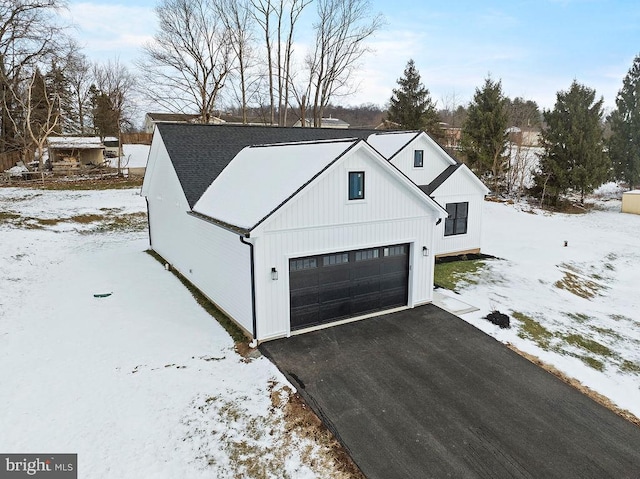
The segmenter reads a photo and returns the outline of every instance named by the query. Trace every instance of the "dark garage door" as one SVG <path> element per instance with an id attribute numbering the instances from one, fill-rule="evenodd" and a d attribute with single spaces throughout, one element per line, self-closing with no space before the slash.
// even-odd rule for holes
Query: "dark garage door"
<path id="1" fill-rule="evenodd" d="M 289 264 L 290 278 L 290 294 L 291 328 L 293 330 L 378 311 L 406 305 L 408 296 L 408 263 L 409 244 L 404 244 L 292 259 Z"/>

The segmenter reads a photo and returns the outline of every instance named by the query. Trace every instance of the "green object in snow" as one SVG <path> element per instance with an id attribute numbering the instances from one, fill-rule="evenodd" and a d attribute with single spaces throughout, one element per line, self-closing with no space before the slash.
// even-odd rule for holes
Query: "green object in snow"
<path id="1" fill-rule="evenodd" d="M 102 298 L 111 296 L 113 294 L 111 293 L 98 293 L 94 294 L 94 297 L 98 298 Z"/>

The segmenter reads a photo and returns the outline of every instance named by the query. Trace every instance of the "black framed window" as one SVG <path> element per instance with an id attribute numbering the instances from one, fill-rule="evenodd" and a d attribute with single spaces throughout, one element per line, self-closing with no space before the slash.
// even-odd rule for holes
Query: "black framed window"
<path id="1" fill-rule="evenodd" d="M 364 199 L 364 179 L 365 177 L 364 172 L 361 171 L 357 172 L 349 172 L 349 200 L 353 200 Z"/>
<path id="2" fill-rule="evenodd" d="M 424 154 L 423 150 L 414 150 L 414 167 L 423 167 L 423 158 Z"/>
<path id="3" fill-rule="evenodd" d="M 316 258 L 304 258 L 302 259 L 291 259 L 289 263 L 290 263 L 290 271 L 297 271 L 311 269 L 318 267 Z"/>
<path id="4" fill-rule="evenodd" d="M 446 209 L 449 215 L 445 221 L 445 236 L 449 236 L 463 234 L 467 234 L 468 206 L 468 202 L 462 202 L 458 203 L 446 203 Z"/>

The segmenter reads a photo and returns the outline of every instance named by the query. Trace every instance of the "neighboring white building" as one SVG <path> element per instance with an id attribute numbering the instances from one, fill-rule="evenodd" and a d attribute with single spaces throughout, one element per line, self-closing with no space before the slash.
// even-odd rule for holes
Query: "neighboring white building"
<path id="1" fill-rule="evenodd" d="M 197 114 L 169 113 L 148 113 L 145 115 L 144 128 L 144 132 L 149 134 L 153 133 L 155 125 L 159 123 L 199 123 L 201 116 Z M 217 117 L 212 116 L 209 122 L 211 124 L 218 124 L 225 123 L 225 121 Z"/>
<path id="2" fill-rule="evenodd" d="M 481 246 L 482 208 L 484 197 L 490 191 L 467 166 L 457 161 L 425 132 L 390 132 L 375 133 L 367 138 L 367 142 L 378 151 L 448 212 L 449 216 L 436 227 L 434 242 L 434 252 L 436 256 L 443 256 L 470 253 L 479 253 Z"/>
<path id="3" fill-rule="evenodd" d="M 148 203 L 151 247 L 209 298 L 255 340 L 262 341 L 291 335 L 317 326 L 430 302 L 433 294 L 434 238 L 437 223 L 444 221 L 448 213 L 394 165 L 363 140 L 372 132 L 352 131 L 357 138 L 343 138 L 347 131 L 298 128 L 246 127 L 176 124 L 157 124 L 142 192 Z"/>
<path id="4" fill-rule="evenodd" d="M 325 128 L 348 129 L 350 124 L 344 121 L 337 118 L 327 117 L 329 118 L 321 118 L 321 128 Z M 314 120 L 307 118 L 305 121 L 305 127 L 310 128 L 314 128 Z M 293 125 L 293 127 L 302 127 L 302 120 L 297 120 Z"/>

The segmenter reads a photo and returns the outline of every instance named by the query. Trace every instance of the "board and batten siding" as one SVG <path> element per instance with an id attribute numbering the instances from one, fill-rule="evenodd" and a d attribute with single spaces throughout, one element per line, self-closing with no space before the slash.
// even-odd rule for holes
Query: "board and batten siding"
<path id="1" fill-rule="evenodd" d="M 445 220 L 436 226 L 434 245 L 435 255 L 442 255 L 481 249 L 481 237 L 483 206 L 486 190 L 482 189 L 470 175 L 470 172 L 464 170 L 464 166 L 454 172 L 431 196 L 445 209 L 447 203 L 468 202 L 467 234 L 444 236 Z"/>
<path id="2" fill-rule="evenodd" d="M 455 163 L 450 157 L 424 135 L 420 135 L 407 145 L 389 161 L 414 182 L 418 185 L 427 185 L 432 181 L 449 166 Z M 414 150 L 423 150 L 423 167 L 414 167 Z"/>
<path id="3" fill-rule="evenodd" d="M 299 257 L 405 243 L 410 244 L 409 299 L 409 307 L 432 301 L 433 256 L 422 256 L 422 246 L 431 247 L 437 215 L 431 206 L 407 188 L 387 166 L 364 148 L 348 153 L 271 216 L 251 234 L 255 236 L 258 333 L 258 339 L 263 340 L 290 335 L 289 259 Z M 365 171 L 365 200 L 348 200 L 348 171 Z M 271 278 L 272 267 L 278 270 L 278 281 Z"/>
<path id="4" fill-rule="evenodd" d="M 151 247 L 222 310 L 248 332 L 252 334 L 253 324 L 251 293 L 250 247 L 241 243 L 239 235 L 187 214 L 190 209 L 168 154 L 161 142 L 155 144 L 160 134 L 156 132 L 150 158 L 154 158 L 154 163 L 149 170 L 151 176 L 144 179 L 143 194 L 148 199 Z"/>

